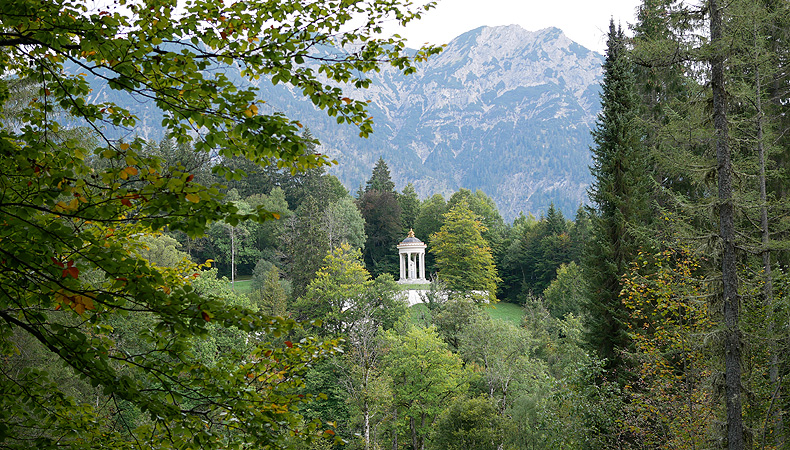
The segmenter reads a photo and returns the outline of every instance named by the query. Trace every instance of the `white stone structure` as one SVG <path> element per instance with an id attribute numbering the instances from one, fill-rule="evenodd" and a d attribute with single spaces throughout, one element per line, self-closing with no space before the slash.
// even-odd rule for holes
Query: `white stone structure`
<path id="1" fill-rule="evenodd" d="M 408 284 L 426 284 L 430 282 L 426 279 L 425 266 L 425 251 L 428 246 L 414 236 L 413 230 L 411 230 L 408 235 L 397 247 L 399 251 L 400 271 L 400 276 L 399 283 Z"/>

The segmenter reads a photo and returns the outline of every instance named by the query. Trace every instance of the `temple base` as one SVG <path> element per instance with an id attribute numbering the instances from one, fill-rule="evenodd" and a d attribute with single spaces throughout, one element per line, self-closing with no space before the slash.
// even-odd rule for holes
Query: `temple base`
<path id="1" fill-rule="evenodd" d="M 414 279 L 401 279 L 396 282 L 399 284 L 430 284 L 430 281 L 426 279 L 422 278 L 423 279 L 416 278 Z"/>

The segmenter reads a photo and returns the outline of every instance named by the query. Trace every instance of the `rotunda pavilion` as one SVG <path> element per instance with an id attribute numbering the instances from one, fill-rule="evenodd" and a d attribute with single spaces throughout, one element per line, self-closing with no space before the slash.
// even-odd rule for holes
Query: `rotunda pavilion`
<path id="1" fill-rule="evenodd" d="M 415 237 L 413 230 L 410 230 L 407 237 L 398 245 L 400 266 L 400 276 L 399 283 L 408 284 L 426 284 L 430 282 L 426 279 L 425 266 L 425 253 L 427 245 Z"/>

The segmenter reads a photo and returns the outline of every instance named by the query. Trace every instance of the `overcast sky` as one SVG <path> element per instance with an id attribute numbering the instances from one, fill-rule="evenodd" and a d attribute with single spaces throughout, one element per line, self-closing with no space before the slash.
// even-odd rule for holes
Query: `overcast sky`
<path id="1" fill-rule="evenodd" d="M 606 41 L 605 37 L 610 17 L 625 27 L 634 21 L 636 7 L 640 4 L 641 0 L 439 0 L 436 8 L 426 13 L 422 19 L 397 32 L 408 39 L 409 46 L 415 48 L 427 42 L 434 44 L 444 44 L 463 33 L 481 26 L 492 26 L 516 24 L 529 31 L 535 31 L 552 26 L 562 29 L 569 38 L 590 49 L 603 53 Z"/>

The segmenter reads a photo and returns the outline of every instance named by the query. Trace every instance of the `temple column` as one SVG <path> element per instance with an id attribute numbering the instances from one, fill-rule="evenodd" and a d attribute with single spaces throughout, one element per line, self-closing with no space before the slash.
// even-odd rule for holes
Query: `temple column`
<path id="1" fill-rule="evenodd" d="M 415 237 L 413 231 L 410 231 L 408 236 L 397 246 L 399 254 L 400 283 L 406 284 L 411 283 L 426 283 L 426 270 L 425 253 L 426 245 L 421 241 Z"/>

